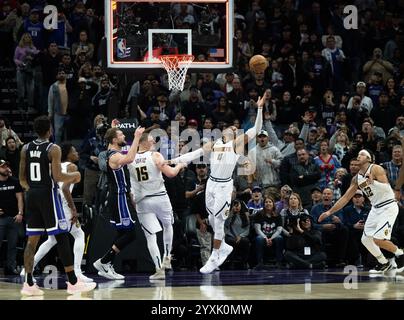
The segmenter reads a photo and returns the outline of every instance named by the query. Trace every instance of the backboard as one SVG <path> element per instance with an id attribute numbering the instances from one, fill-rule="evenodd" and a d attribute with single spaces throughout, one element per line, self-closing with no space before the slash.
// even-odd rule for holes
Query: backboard
<path id="1" fill-rule="evenodd" d="M 156 1 L 142 0 L 119 0 L 115 1 L 105 0 L 105 23 L 107 43 L 107 68 L 127 68 L 142 69 L 163 68 L 158 58 L 160 55 L 175 54 L 191 54 L 195 56 L 195 61 L 191 64 L 190 69 L 228 69 L 233 67 L 233 19 L 234 13 L 233 0 L 199 0 L 191 2 L 174 0 L 175 1 L 163 0 Z"/>

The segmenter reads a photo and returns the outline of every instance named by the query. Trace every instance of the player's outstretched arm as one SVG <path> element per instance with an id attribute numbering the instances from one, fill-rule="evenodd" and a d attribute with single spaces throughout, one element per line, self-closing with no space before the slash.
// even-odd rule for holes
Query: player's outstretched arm
<path id="1" fill-rule="evenodd" d="M 181 169 L 186 167 L 188 165 L 187 164 L 183 162 L 179 163 L 174 167 L 170 167 L 165 161 L 162 155 L 158 152 L 153 152 L 153 160 L 156 165 L 162 173 L 166 176 L 170 178 L 175 177 L 179 173 Z"/>
<path id="2" fill-rule="evenodd" d="M 245 134 L 238 137 L 237 136 L 236 142 L 236 146 L 240 143 L 248 143 L 248 141 L 252 139 L 256 139 L 256 137 L 257 133 L 261 130 L 263 122 L 263 107 L 269 95 L 268 91 L 265 91 L 264 95 L 258 99 L 257 105 L 258 107 L 256 119 L 254 126 L 254 127 L 250 128 Z"/>
<path id="3" fill-rule="evenodd" d="M 334 205 L 334 206 L 327 211 L 321 214 L 318 219 L 318 222 L 322 222 L 323 220 L 332 215 L 336 212 L 342 209 L 350 200 L 355 194 L 355 193 L 358 189 L 358 186 L 356 182 L 356 175 L 352 180 L 351 184 L 347 191 L 345 193 Z"/>
<path id="4" fill-rule="evenodd" d="M 188 164 L 193 161 L 200 158 L 202 156 L 206 153 L 211 151 L 213 144 L 210 140 L 209 142 L 205 143 L 203 147 L 191 152 L 189 152 L 176 158 L 169 160 L 168 163 L 169 164 L 185 163 Z"/>

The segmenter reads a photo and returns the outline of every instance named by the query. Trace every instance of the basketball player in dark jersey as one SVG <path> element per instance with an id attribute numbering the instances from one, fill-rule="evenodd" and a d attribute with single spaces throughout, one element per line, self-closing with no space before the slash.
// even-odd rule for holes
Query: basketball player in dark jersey
<path id="1" fill-rule="evenodd" d="M 64 266 L 68 280 L 67 292 L 71 294 L 90 291 L 96 287 L 96 283 L 85 283 L 78 280 L 74 271 L 73 257 L 68 234 L 68 223 L 65 218 L 57 182 L 78 183 L 81 177 L 79 172 L 61 173 L 61 150 L 59 146 L 50 142 L 48 138 L 52 135 L 50 118 L 42 115 L 34 120 L 34 130 L 38 136 L 37 139 L 24 146 L 21 152 L 20 171 L 20 183 L 27 192 L 26 197 L 27 223 L 26 228 L 28 239 L 24 254 L 24 265 L 26 272 L 25 281 L 20 294 L 31 296 L 36 296 L 45 294 L 33 281 L 32 273 L 35 250 L 41 235 L 45 233 L 56 237 L 59 256 Z"/>
<path id="2" fill-rule="evenodd" d="M 109 192 L 107 209 L 111 216 L 110 222 L 114 225 L 117 230 L 117 236 L 112 246 L 104 256 L 93 263 L 93 265 L 98 271 L 99 275 L 112 280 L 123 280 L 124 276 L 115 272 L 113 265 L 115 256 L 131 242 L 135 239 L 136 236 L 134 227 L 136 216 L 135 208 L 132 202 L 132 198 L 130 192 L 131 189 L 129 171 L 127 165 L 133 162 L 138 149 L 139 141 L 144 131 L 144 128 L 138 127 L 135 132 L 134 136 L 134 140 L 127 154 L 125 155 L 121 153 L 122 147 L 126 145 L 125 136 L 119 128 L 114 127 L 107 130 L 105 135 L 105 139 L 108 144 L 107 159 L 107 165 Z"/>

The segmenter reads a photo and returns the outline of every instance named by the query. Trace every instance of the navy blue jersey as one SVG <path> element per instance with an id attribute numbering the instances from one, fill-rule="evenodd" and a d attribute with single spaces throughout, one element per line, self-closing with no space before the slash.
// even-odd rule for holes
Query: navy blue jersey
<path id="1" fill-rule="evenodd" d="M 109 160 L 112 155 L 120 152 L 115 150 L 107 150 L 107 170 L 109 190 L 110 193 L 119 194 L 125 193 L 129 193 L 131 188 L 129 171 L 127 165 L 125 165 L 117 169 L 112 169 L 109 165 Z"/>
<path id="2" fill-rule="evenodd" d="M 26 150 L 26 171 L 27 181 L 30 188 L 50 188 L 58 186 L 52 179 L 51 166 L 51 162 L 48 156 L 48 152 L 53 143 L 46 141 L 38 141 L 36 140 L 29 143 Z"/>

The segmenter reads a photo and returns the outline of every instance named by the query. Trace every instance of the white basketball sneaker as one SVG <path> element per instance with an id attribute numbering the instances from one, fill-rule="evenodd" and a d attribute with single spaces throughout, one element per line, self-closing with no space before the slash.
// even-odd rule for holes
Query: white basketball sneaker
<path id="1" fill-rule="evenodd" d="M 81 281 L 87 283 L 93 282 L 94 280 L 85 276 L 81 271 L 75 271 L 76 277 Z"/>
<path id="2" fill-rule="evenodd" d="M 149 279 L 152 280 L 161 280 L 165 279 L 165 270 L 162 268 L 158 269 L 156 269 L 156 273 L 150 276 Z"/>
<path id="3" fill-rule="evenodd" d="M 102 276 L 108 279 L 117 280 L 123 280 L 125 277 L 123 275 L 116 273 L 111 263 L 103 263 L 102 264 L 101 259 L 99 259 L 93 263 L 94 268 L 98 270 L 98 275 Z"/>
<path id="4" fill-rule="evenodd" d="M 222 265 L 226 259 L 230 254 L 233 250 L 233 247 L 227 244 L 226 244 L 223 240 L 220 248 L 219 251 L 219 257 L 218 266 Z"/>
<path id="5" fill-rule="evenodd" d="M 29 286 L 27 282 L 24 282 L 22 290 L 19 292 L 24 296 L 40 296 L 44 295 L 44 291 L 42 291 L 35 283 L 33 286 Z"/>
<path id="6" fill-rule="evenodd" d="M 220 253 L 218 252 L 212 252 L 212 253 L 205 265 L 200 269 L 200 272 L 204 274 L 207 274 L 212 272 L 217 268 L 218 268 L 220 264 L 219 265 Z"/>
<path id="7" fill-rule="evenodd" d="M 67 293 L 70 294 L 74 294 L 84 292 L 88 292 L 94 290 L 94 288 L 98 285 L 94 282 L 88 283 L 81 282 L 80 280 L 77 280 L 76 284 L 73 285 L 69 282 L 67 282 Z"/>

